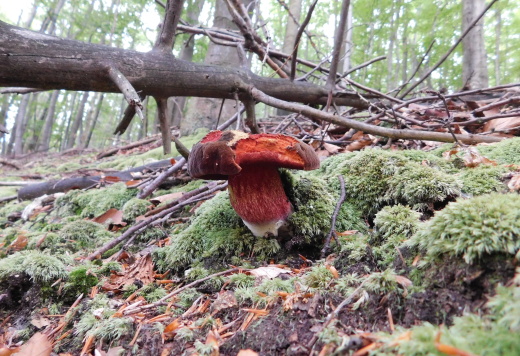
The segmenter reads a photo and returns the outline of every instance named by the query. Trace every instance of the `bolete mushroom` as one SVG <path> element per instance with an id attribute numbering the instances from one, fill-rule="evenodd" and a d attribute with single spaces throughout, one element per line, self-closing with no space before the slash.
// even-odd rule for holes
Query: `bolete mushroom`
<path id="1" fill-rule="evenodd" d="M 200 142 L 193 146 L 188 161 L 188 170 L 192 177 L 206 179 L 227 179 L 231 205 L 255 236 L 265 236 L 268 232 L 277 237 L 279 228 L 292 212 L 292 206 L 284 190 L 278 168 L 312 170 L 320 167 L 319 160 L 312 147 L 292 137 L 279 134 L 249 134 L 238 131 L 211 131 Z"/>

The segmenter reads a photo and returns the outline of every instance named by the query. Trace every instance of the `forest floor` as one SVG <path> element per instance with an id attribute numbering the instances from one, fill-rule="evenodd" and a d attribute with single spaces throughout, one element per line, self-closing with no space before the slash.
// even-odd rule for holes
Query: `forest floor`
<path id="1" fill-rule="evenodd" d="M 0 207 L 0 355 L 117 355 L 121 354 L 154 355 L 520 355 L 520 271 L 518 267 L 520 240 L 520 138 L 510 138 L 499 143 L 466 147 L 408 142 L 384 143 L 362 136 L 350 148 L 329 143 L 317 150 L 323 159 L 319 170 L 301 173 L 282 171 L 282 180 L 295 211 L 278 238 L 254 238 L 232 209 L 226 191 L 212 192 L 215 182 L 191 180 L 184 168 L 173 174 L 152 196 L 137 200 L 137 193 L 160 173 L 148 167 L 149 162 L 167 159 L 154 142 L 97 160 L 95 152 L 71 152 L 62 155 L 30 156 L 2 168 L 3 181 L 49 181 L 99 176 L 90 187 L 49 194 L 45 199 L 4 201 Z M 129 179 L 114 176 L 112 172 L 138 166 L 144 168 Z M 139 223 L 145 226 L 112 246 L 111 242 Z M 330 250 L 322 258 L 321 251 L 329 232 L 333 237 Z M 189 147 L 205 134 L 201 132 L 182 141 Z M 0 194 L 5 197 L 15 193 L 14 187 L 1 187 Z M 171 214 L 156 219 L 164 209 L 173 209 Z M 337 176 L 345 178 L 345 194 Z M 200 192 L 196 200 L 186 200 Z M 333 213 L 338 217 L 332 227 Z"/>

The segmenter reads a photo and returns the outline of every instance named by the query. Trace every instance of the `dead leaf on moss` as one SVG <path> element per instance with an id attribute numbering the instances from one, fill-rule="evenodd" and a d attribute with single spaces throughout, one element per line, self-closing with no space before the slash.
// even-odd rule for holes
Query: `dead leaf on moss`
<path id="1" fill-rule="evenodd" d="M 112 273 L 109 279 L 103 284 L 102 289 L 111 291 L 118 290 L 126 285 L 133 284 L 137 280 L 143 283 L 143 285 L 148 285 L 154 281 L 154 268 L 152 259 L 150 254 L 148 254 L 138 259 L 130 266 L 125 269 L 125 271 L 117 273 Z"/>
<path id="2" fill-rule="evenodd" d="M 520 191 L 520 173 L 515 173 L 510 180 L 507 185 L 509 189 L 511 192 L 516 191 Z"/>
<path id="3" fill-rule="evenodd" d="M 111 208 L 101 215 L 97 217 L 96 217 L 91 221 L 93 221 L 100 224 L 107 224 L 124 226 L 127 224 L 123 222 L 123 212 L 120 210 L 113 208 Z"/>
<path id="4" fill-rule="evenodd" d="M 289 270 L 284 269 L 274 266 L 269 266 L 267 267 L 260 267 L 249 271 L 250 274 L 256 277 L 260 278 L 265 277 L 271 279 L 278 277 L 281 274 L 289 274 L 292 272 Z"/>
<path id="5" fill-rule="evenodd" d="M 412 281 L 407 278 L 403 276 L 397 275 L 396 277 L 395 275 L 396 282 L 400 284 L 403 288 L 407 288 L 413 285 Z"/>
<path id="6" fill-rule="evenodd" d="M 19 351 L 16 355 L 19 356 L 49 356 L 52 351 L 52 344 L 44 333 L 37 332 L 23 345 L 21 347 Z"/>
<path id="7" fill-rule="evenodd" d="M 41 315 L 36 317 L 31 320 L 31 324 L 37 328 L 40 329 L 51 324 L 51 320 Z"/>
<path id="8" fill-rule="evenodd" d="M 496 166 L 498 163 L 481 155 L 477 148 L 473 146 L 469 147 L 457 147 L 451 150 L 447 151 L 442 154 L 444 158 L 448 160 L 451 159 L 451 156 L 461 153 L 462 155 L 462 159 L 466 167 L 472 168 L 483 164 Z"/>
<path id="9" fill-rule="evenodd" d="M 21 234 L 17 236 L 17 237 L 9 246 L 7 250 L 10 251 L 19 251 L 23 249 L 27 246 L 28 243 L 28 239 L 25 235 Z"/>
<path id="10" fill-rule="evenodd" d="M 150 202 L 157 205 L 164 202 L 176 200 L 182 197 L 184 193 L 182 192 L 174 192 L 176 193 L 172 193 L 163 195 L 150 199 Z"/>
<path id="11" fill-rule="evenodd" d="M 215 314 L 220 311 L 226 309 L 234 307 L 238 305 L 237 302 L 235 295 L 233 291 L 220 291 L 216 299 L 211 306 L 211 310 L 212 314 Z"/>

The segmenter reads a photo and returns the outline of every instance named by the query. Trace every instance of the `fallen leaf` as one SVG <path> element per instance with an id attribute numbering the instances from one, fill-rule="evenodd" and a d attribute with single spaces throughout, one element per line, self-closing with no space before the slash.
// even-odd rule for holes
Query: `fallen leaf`
<path id="1" fill-rule="evenodd" d="M 407 278 L 403 276 L 397 275 L 396 277 L 395 275 L 396 282 L 400 284 L 401 286 L 405 288 L 409 287 L 413 285 L 412 281 Z"/>
<path id="2" fill-rule="evenodd" d="M 103 176 L 103 181 L 111 183 L 116 183 L 121 181 L 121 179 L 119 177 L 115 176 L 105 176 L 104 178 Z"/>
<path id="3" fill-rule="evenodd" d="M 51 321 L 47 318 L 41 315 L 36 317 L 31 320 L 31 324 L 37 328 L 40 329 L 51 324 Z"/>
<path id="4" fill-rule="evenodd" d="M 242 310 L 253 314 L 261 316 L 265 316 L 269 314 L 269 311 L 262 309 L 261 309 L 243 308 Z"/>
<path id="5" fill-rule="evenodd" d="M 112 291 L 118 290 L 127 285 L 133 284 L 136 280 L 140 281 L 144 285 L 148 285 L 154 281 L 154 265 L 150 254 L 148 254 L 138 259 L 129 267 L 122 272 L 116 273 L 112 273 L 109 279 L 103 284 L 102 289 Z"/>
<path id="6" fill-rule="evenodd" d="M 0 356 L 9 356 L 19 351 L 20 349 L 20 347 L 8 347 L 4 345 L 0 345 Z"/>
<path id="7" fill-rule="evenodd" d="M 273 266 L 269 266 L 267 267 L 260 267 L 249 271 L 250 274 L 256 277 L 266 277 L 270 279 L 276 278 L 277 277 L 281 274 L 289 274 L 292 272 L 278 267 Z"/>
<path id="8" fill-rule="evenodd" d="M 519 191 L 520 189 L 520 173 L 515 173 L 510 180 L 507 185 L 510 191 Z"/>
<path id="9" fill-rule="evenodd" d="M 166 326 L 163 332 L 163 336 L 164 340 L 168 340 L 172 339 L 175 335 L 176 334 L 176 330 L 180 327 L 181 323 L 180 323 L 179 319 L 176 319 Z"/>
<path id="10" fill-rule="evenodd" d="M 19 235 L 18 235 L 16 239 L 9 245 L 8 250 L 9 251 L 19 251 L 23 249 L 27 246 L 28 242 L 28 238 L 25 235 L 21 234 Z"/>
<path id="11" fill-rule="evenodd" d="M 208 333 L 205 344 L 208 346 L 211 346 L 212 350 L 210 354 L 210 356 L 219 356 L 219 345 L 222 340 L 221 340 L 220 336 L 216 331 L 210 330 Z"/>
<path id="12" fill-rule="evenodd" d="M 19 351 L 16 355 L 19 356 L 49 356 L 52 351 L 52 345 L 47 336 L 42 333 L 37 332 L 23 345 L 21 347 Z"/>
<path id="13" fill-rule="evenodd" d="M 237 355 L 238 356 L 256 356 L 260 355 L 256 352 L 250 349 L 246 349 L 244 350 L 240 350 Z"/>
<path id="14" fill-rule="evenodd" d="M 358 233 L 360 231 L 356 230 L 346 230 L 348 231 L 340 232 L 336 232 L 337 235 L 342 236 L 350 236 Z"/>
<path id="15" fill-rule="evenodd" d="M 111 208 L 101 215 L 97 217 L 95 217 L 92 221 L 96 222 L 97 223 L 103 224 L 107 223 L 115 225 L 125 225 L 127 224 L 123 222 L 123 212 L 120 210 L 113 208 Z"/>
<path id="16" fill-rule="evenodd" d="M 125 181 L 125 185 L 129 188 L 133 188 L 139 185 L 140 183 L 141 185 L 141 180 L 130 180 L 126 182 Z"/>
<path id="17" fill-rule="evenodd" d="M 184 193 L 182 192 L 174 192 L 176 193 L 172 193 L 164 195 L 163 195 L 150 199 L 150 202 L 157 205 L 158 204 L 168 201 L 171 201 L 176 200 L 182 197 Z"/>
<path id="18" fill-rule="evenodd" d="M 216 299 L 211 306 L 211 310 L 212 314 L 214 314 L 222 310 L 230 308 L 237 306 L 237 301 L 235 295 L 233 291 L 220 291 Z"/>
<path id="19" fill-rule="evenodd" d="M 326 265 L 326 267 L 332 274 L 334 278 L 334 279 L 338 279 L 339 278 L 339 274 L 335 267 L 331 265 Z"/>

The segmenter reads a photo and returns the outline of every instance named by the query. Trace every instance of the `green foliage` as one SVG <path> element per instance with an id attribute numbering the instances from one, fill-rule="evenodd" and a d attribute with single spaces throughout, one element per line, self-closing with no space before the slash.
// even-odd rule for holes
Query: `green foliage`
<path id="1" fill-rule="evenodd" d="M 137 198 L 132 198 L 125 203 L 122 208 L 123 214 L 123 219 L 126 221 L 134 221 L 136 217 L 143 215 L 147 212 L 150 205 L 151 205 L 149 201 Z"/>
<path id="2" fill-rule="evenodd" d="M 516 194 L 503 194 L 493 193 L 451 203 L 445 208 L 436 214 L 431 220 L 424 224 L 408 243 L 425 251 L 428 257 L 437 257 L 443 255 L 457 256 L 462 255 L 467 263 L 472 263 L 484 256 L 496 253 L 501 253 L 514 255 L 520 247 L 520 196 Z"/>
<path id="3" fill-rule="evenodd" d="M 157 301 L 163 297 L 167 295 L 167 293 L 165 289 L 157 285 L 151 283 L 142 287 L 139 291 L 139 295 L 145 298 L 148 303 L 152 303 Z"/>
<path id="4" fill-rule="evenodd" d="M 253 286 L 255 281 L 255 277 L 244 273 L 236 273 L 238 274 L 234 274 L 229 277 L 229 284 L 236 287 L 237 288 L 244 288 L 251 287 Z"/>
<path id="5" fill-rule="evenodd" d="M 16 274 L 25 274 L 33 280 L 37 282 L 48 283 L 67 276 L 66 267 L 62 259 L 37 251 L 21 251 L 0 260 L 0 281 Z"/>
<path id="6" fill-rule="evenodd" d="M 501 192 L 507 189 L 501 179 L 508 170 L 507 168 L 500 166 L 495 166 L 481 165 L 476 167 L 463 169 L 460 174 L 460 178 L 463 184 L 462 191 L 467 194 L 474 195 L 479 195 L 496 192 Z"/>
<path id="7" fill-rule="evenodd" d="M 352 264 L 360 261 L 367 256 L 370 249 L 369 240 L 369 236 L 362 234 L 355 234 L 353 235 L 347 236 L 340 238 L 341 254 L 342 257 L 341 260 L 347 260 L 341 262 L 347 262 L 348 264 Z"/>
<path id="8" fill-rule="evenodd" d="M 58 234 L 62 243 L 66 243 L 70 240 L 74 241 L 74 243 L 68 243 L 68 248 L 72 251 L 78 251 L 79 249 L 94 248 L 101 245 L 113 236 L 110 232 L 106 231 L 103 225 L 87 220 L 78 220 L 66 224 Z"/>
<path id="9" fill-rule="evenodd" d="M 192 306 L 193 302 L 201 295 L 195 288 L 188 288 L 180 293 L 177 297 L 178 298 L 177 305 L 181 306 L 181 308 L 187 309 Z"/>
<path id="10" fill-rule="evenodd" d="M 396 291 L 398 290 L 400 286 L 397 281 L 396 277 L 397 275 L 393 269 L 389 268 L 382 272 L 375 272 L 371 273 L 364 284 L 364 288 L 368 291 L 377 294 L 385 294 Z"/>
<path id="11" fill-rule="evenodd" d="M 130 318 L 110 318 L 101 320 L 95 324 L 94 328 L 90 329 L 87 333 L 88 336 L 93 336 L 97 339 L 100 339 L 108 341 L 117 340 L 131 332 L 133 328 L 133 320 Z"/>

